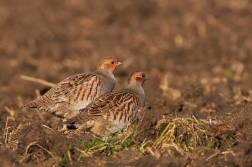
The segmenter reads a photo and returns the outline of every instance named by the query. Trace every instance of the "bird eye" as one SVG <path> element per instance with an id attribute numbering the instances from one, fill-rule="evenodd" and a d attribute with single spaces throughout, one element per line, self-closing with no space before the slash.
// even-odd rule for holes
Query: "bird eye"
<path id="1" fill-rule="evenodd" d="M 143 79 L 145 76 L 145 74 L 142 74 Z"/>
<path id="2" fill-rule="evenodd" d="M 114 64 L 114 61 L 112 61 L 111 64 Z"/>

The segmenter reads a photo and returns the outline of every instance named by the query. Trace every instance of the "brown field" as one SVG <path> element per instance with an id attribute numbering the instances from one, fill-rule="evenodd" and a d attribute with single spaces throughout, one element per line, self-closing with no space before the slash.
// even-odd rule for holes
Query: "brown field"
<path id="1" fill-rule="evenodd" d="M 248 0 L 241 1 L 231 0 L 215 0 L 211 1 L 193 0 L 170 0 L 106 1 L 72 0 L 68 1 L 32 0 L 22 1 L 9 0 L 0 2 L 0 135 L 0 161 L 3 166 L 142 166 L 198 166 L 252 166 L 252 101 L 252 32 L 252 2 Z M 89 134 L 78 134 L 71 130 L 64 134 L 58 130 L 62 128 L 62 120 L 51 114 L 33 109 L 22 109 L 18 107 L 47 92 L 50 87 L 42 83 L 25 80 L 22 75 L 44 80 L 51 83 L 57 83 L 67 77 L 78 73 L 94 71 L 100 60 L 109 56 L 116 57 L 125 64 L 114 71 L 117 81 L 116 90 L 123 88 L 129 75 L 135 71 L 144 71 L 150 79 L 144 85 L 147 100 L 146 107 L 139 112 L 139 118 L 137 123 L 131 126 L 124 132 L 110 138 L 106 141 L 102 141 Z"/>

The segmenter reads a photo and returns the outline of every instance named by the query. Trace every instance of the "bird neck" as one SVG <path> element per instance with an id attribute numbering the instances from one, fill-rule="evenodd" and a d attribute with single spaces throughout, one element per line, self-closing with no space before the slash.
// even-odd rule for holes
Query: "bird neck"
<path id="1" fill-rule="evenodd" d="M 104 76 L 108 76 L 112 78 L 114 78 L 113 72 L 112 74 L 108 69 L 98 69 L 95 71 L 99 74 L 103 75 Z"/>
<path id="2" fill-rule="evenodd" d="M 110 86 L 109 91 L 111 88 L 111 92 L 112 91 L 115 85 L 116 80 L 115 79 L 114 75 L 108 72 L 107 70 L 103 69 L 98 69 L 97 68 L 96 73 L 102 77 L 103 79 L 104 77 L 103 84 L 106 85 Z"/>
<path id="3" fill-rule="evenodd" d="M 144 107 L 145 103 L 145 93 L 143 87 L 142 87 L 140 82 L 134 81 L 136 82 L 130 82 L 126 87 L 126 89 L 128 89 L 135 93 L 139 98 L 141 103 L 141 106 Z"/>

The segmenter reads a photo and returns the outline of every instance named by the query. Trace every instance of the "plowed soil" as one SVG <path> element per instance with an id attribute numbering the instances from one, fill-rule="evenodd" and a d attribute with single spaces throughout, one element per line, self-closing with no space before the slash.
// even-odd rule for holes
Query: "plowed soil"
<path id="1" fill-rule="evenodd" d="M 252 1 L 222 0 L 205 1 L 199 0 L 151 0 L 105 1 L 73 0 L 67 1 L 35 0 L 9 0 L 0 2 L 0 135 L 0 160 L 2 166 L 132 166 L 252 166 L 252 101 L 252 33 Z M 199 146 L 191 150 L 183 151 L 179 149 L 159 150 L 148 149 L 143 153 L 134 147 L 109 155 L 99 153 L 84 156 L 79 160 L 80 152 L 76 149 L 80 144 L 77 139 L 82 138 L 93 138 L 88 134 L 76 134 L 72 132 L 65 134 L 59 131 L 63 125 L 61 119 L 51 114 L 33 109 L 20 109 L 19 106 L 27 103 L 49 90 L 49 86 L 37 82 L 33 82 L 20 78 L 24 75 L 53 83 L 57 83 L 69 76 L 79 73 L 94 71 L 101 60 L 109 56 L 117 57 L 124 64 L 115 71 L 117 83 L 115 90 L 121 89 L 125 86 L 128 76 L 135 71 L 144 71 L 150 79 L 144 85 L 147 100 L 146 107 L 139 112 L 139 120 L 138 133 L 134 139 L 137 144 L 146 141 L 155 141 L 160 134 L 157 130 L 158 123 L 169 115 L 177 114 L 180 118 L 191 116 L 198 120 L 211 121 L 211 126 L 216 121 L 228 129 L 224 130 L 215 129 L 216 137 L 221 143 L 218 147 Z M 70 156 L 66 154 L 70 144 L 72 148 L 69 152 Z"/>

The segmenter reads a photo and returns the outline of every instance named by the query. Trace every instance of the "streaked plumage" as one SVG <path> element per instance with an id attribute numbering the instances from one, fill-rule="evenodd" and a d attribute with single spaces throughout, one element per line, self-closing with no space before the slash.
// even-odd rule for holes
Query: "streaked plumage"
<path id="1" fill-rule="evenodd" d="M 115 78 L 113 72 L 118 66 L 122 64 L 116 60 L 118 59 L 112 57 L 108 57 L 103 60 L 99 65 L 95 72 L 79 74 L 74 75 L 67 78 L 62 81 L 52 88 L 46 93 L 42 96 L 23 106 L 22 107 L 38 108 L 39 110 L 43 110 L 54 114 L 60 117 L 69 119 L 78 114 L 80 109 L 84 108 L 91 102 L 98 97 L 104 94 L 112 91 L 115 85 Z"/>
<path id="2" fill-rule="evenodd" d="M 95 134 L 101 136 L 105 136 L 111 133 L 115 133 L 123 129 L 128 124 L 134 122 L 137 118 L 137 112 L 140 107 L 144 107 L 145 103 L 145 93 L 142 87 L 143 83 L 145 82 L 146 78 L 145 74 L 142 72 L 135 72 L 130 76 L 128 84 L 125 89 L 118 91 L 112 92 L 101 96 L 88 105 L 86 108 L 80 110 L 79 114 L 63 123 L 70 124 L 74 125 L 80 129 L 84 130 L 88 129 Z"/>

